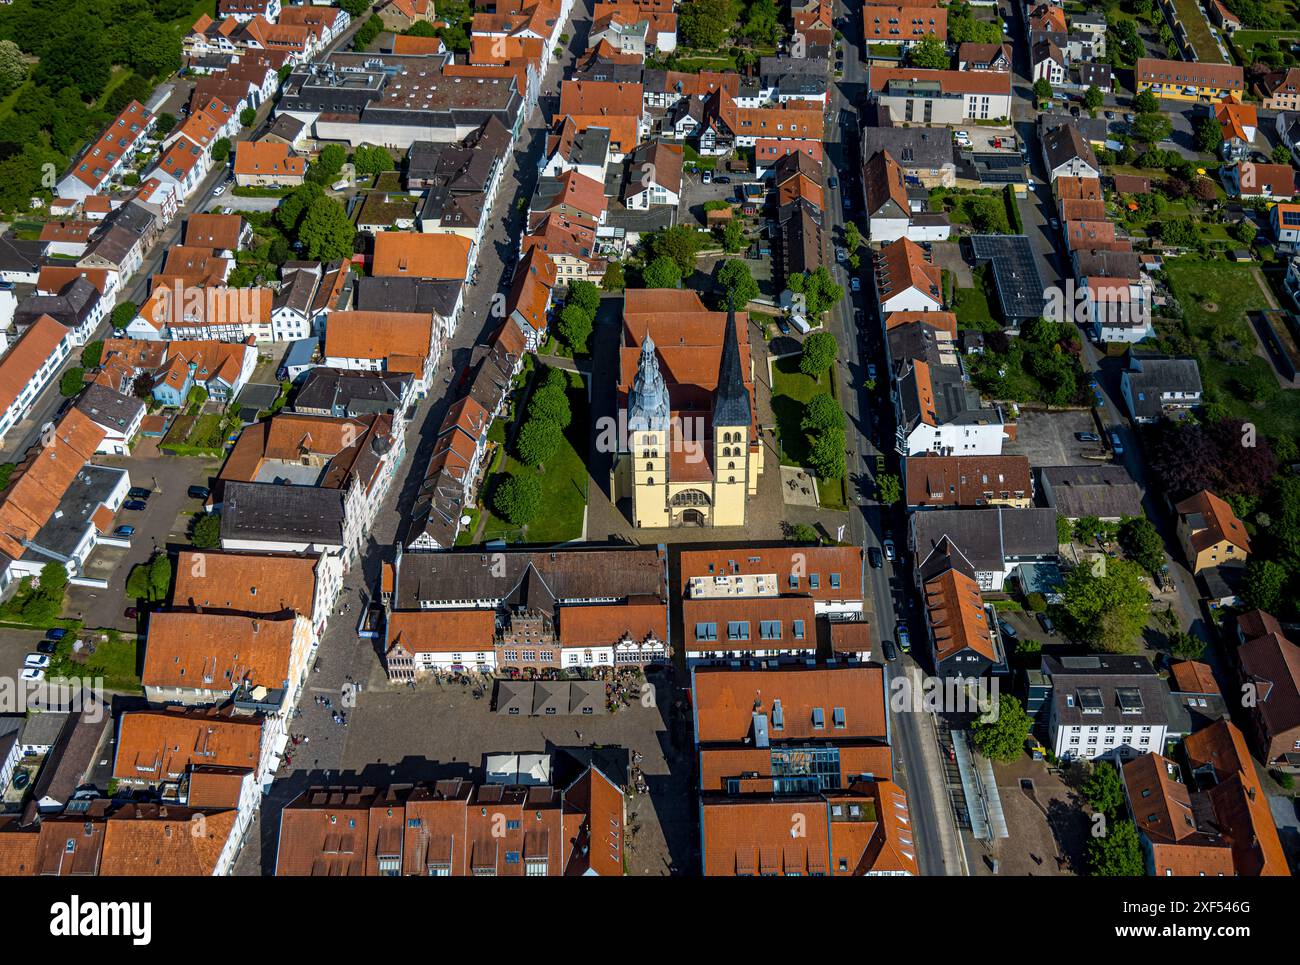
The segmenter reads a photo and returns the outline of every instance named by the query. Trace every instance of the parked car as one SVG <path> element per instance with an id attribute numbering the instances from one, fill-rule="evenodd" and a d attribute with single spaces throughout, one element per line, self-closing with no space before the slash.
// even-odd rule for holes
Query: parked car
<path id="1" fill-rule="evenodd" d="M 134 499 L 147 500 L 150 496 L 152 491 L 143 487 L 131 487 L 128 492 L 128 498 Z"/>
<path id="2" fill-rule="evenodd" d="M 842 196 L 842 202 L 843 208 L 847 211 L 852 209 L 852 201 L 850 197 L 846 194 Z"/>
<path id="3" fill-rule="evenodd" d="M 867 368 L 867 375 L 869 379 L 874 380 L 877 378 L 877 366 L 873 363 L 868 363 Z"/>
<path id="4" fill-rule="evenodd" d="M 147 510 L 147 504 L 140 500 L 128 500 L 122 505 L 125 510 L 138 512 Z"/>
<path id="5" fill-rule="evenodd" d="M 899 649 L 904 653 L 910 653 L 910 635 L 907 627 L 899 623 L 896 633 Z"/>
<path id="6" fill-rule="evenodd" d="M 129 607 L 124 610 L 124 617 L 134 620 L 139 618 L 139 614 L 138 607 Z"/>
<path id="7" fill-rule="evenodd" d="M 887 538 L 882 542 L 882 546 L 886 559 L 892 562 L 896 559 L 895 547 L 892 539 Z"/>
<path id="8" fill-rule="evenodd" d="M 783 335 L 787 335 L 791 334 L 791 327 L 784 316 L 778 318 L 776 323 L 779 330 Z"/>
<path id="9" fill-rule="evenodd" d="M 861 284 L 860 280 L 856 275 L 850 278 L 850 285 L 851 291 L 856 293 L 861 291 Z"/>
<path id="10" fill-rule="evenodd" d="M 710 184 L 713 179 L 712 170 L 705 169 L 702 173 L 701 178 L 701 182 L 704 184 Z"/>
<path id="11" fill-rule="evenodd" d="M 205 500 L 209 498 L 210 492 L 207 487 L 193 485 L 188 488 L 187 493 L 190 498 Z"/>
<path id="12" fill-rule="evenodd" d="M 872 568 L 882 568 L 883 564 L 883 557 L 879 547 L 869 547 L 868 553 L 870 564 Z"/>
<path id="13" fill-rule="evenodd" d="M 836 247 L 835 254 L 837 262 L 844 263 L 847 261 L 847 253 L 845 249 L 841 247 Z"/>
<path id="14" fill-rule="evenodd" d="M 1104 396 L 1097 381 L 1094 379 L 1090 381 L 1090 388 L 1094 397 L 1094 404 L 1098 407 L 1103 407 L 1105 403 Z"/>
<path id="15" fill-rule="evenodd" d="M 892 641 L 886 638 L 882 640 L 882 649 L 886 659 L 891 661 L 897 658 L 897 651 Z"/>
<path id="16" fill-rule="evenodd" d="M 220 183 L 215 189 L 213 193 L 213 197 L 219 197 L 224 194 L 227 187 L 225 183 Z"/>
<path id="17" fill-rule="evenodd" d="M 37 682 L 42 681 L 45 677 L 45 670 L 41 668 L 28 667 L 23 669 L 21 676 L 22 681 Z"/>
<path id="18" fill-rule="evenodd" d="M 731 184 L 731 177 L 724 175 L 721 176 L 716 176 L 713 178 L 713 182 L 719 184 Z"/>
<path id="19" fill-rule="evenodd" d="M 1055 218 L 1050 218 L 1049 222 L 1050 228 L 1057 231 L 1060 227 L 1060 222 Z"/>
<path id="20" fill-rule="evenodd" d="M 1091 432 L 1079 432 L 1074 434 L 1076 439 L 1081 442 L 1096 443 L 1102 442 L 1100 436 Z"/>
<path id="21" fill-rule="evenodd" d="M 1015 639 L 1018 637 L 1018 633 L 1012 625 L 1005 620 L 999 619 L 998 622 L 999 627 L 1003 635 L 1011 639 Z"/>
<path id="22" fill-rule="evenodd" d="M 135 527 L 130 525 L 119 525 L 113 532 L 113 536 L 116 537 L 125 539 L 133 536 L 135 531 Z"/>
<path id="23" fill-rule="evenodd" d="M 47 640 L 43 640 L 37 644 L 36 649 L 38 653 L 51 655 L 55 653 L 57 648 L 56 644 L 52 641 Z"/>
<path id="24" fill-rule="evenodd" d="M 1115 112 L 1111 111 L 1105 111 L 1105 118 L 1108 120 L 1115 120 Z"/>
<path id="25" fill-rule="evenodd" d="M 832 189 L 838 188 L 838 179 L 833 175 L 828 178 L 828 186 Z"/>
<path id="26" fill-rule="evenodd" d="M 860 327 L 865 324 L 865 313 L 861 310 L 855 310 L 854 315 L 855 324 Z"/>
<path id="27" fill-rule="evenodd" d="M 1112 430 L 1109 435 L 1115 456 L 1124 455 L 1124 447 L 1120 436 L 1118 432 Z"/>
<path id="28" fill-rule="evenodd" d="M 49 655 L 38 653 L 30 653 L 25 656 L 24 667 L 40 668 L 43 669 L 49 667 L 50 659 Z"/>
<path id="29" fill-rule="evenodd" d="M 1054 633 L 1054 623 L 1046 613 L 1041 612 L 1037 614 L 1037 620 L 1044 632 L 1050 634 Z"/>
<path id="30" fill-rule="evenodd" d="M 56 641 L 62 640 L 67 635 L 67 630 L 63 628 L 50 628 L 46 634 L 47 638 Z"/>
<path id="31" fill-rule="evenodd" d="M 878 474 L 886 471 L 886 461 L 883 454 L 878 453 L 875 458 L 876 471 Z"/>

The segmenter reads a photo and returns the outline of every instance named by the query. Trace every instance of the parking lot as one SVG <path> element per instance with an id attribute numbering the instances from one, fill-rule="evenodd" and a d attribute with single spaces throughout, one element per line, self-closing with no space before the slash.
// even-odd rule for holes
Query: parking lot
<path id="1" fill-rule="evenodd" d="M 1099 443 L 1080 442 L 1075 433 L 1100 433 L 1091 410 L 1042 411 L 1021 409 L 1019 416 L 1016 439 L 1005 444 L 1003 453 L 1007 455 L 1026 455 L 1033 467 L 1048 467 L 1096 464 L 1107 459 L 1088 458 L 1087 453 L 1098 455 L 1105 448 Z"/>
<path id="2" fill-rule="evenodd" d="M 88 575 L 110 581 L 107 588 L 69 586 L 63 616 L 83 620 L 86 626 L 135 630 L 138 622 L 123 615 L 125 610 L 136 602 L 125 598 L 126 580 L 132 567 L 148 560 L 155 550 L 187 544 L 193 514 L 201 509 L 200 503 L 187 495 L 189 485 L 208 486 L 220 465 L 216 460 L 162 456 L 149 459 L 104 456 L 99 458 L 105 464 L 127 468 L 132 485 L 154 490 L 144 511 L 120 510 L 113 526 L 128 525 L 135 527 L 129 549 L 100 546 L 92 553 L 87 562 Z"/>

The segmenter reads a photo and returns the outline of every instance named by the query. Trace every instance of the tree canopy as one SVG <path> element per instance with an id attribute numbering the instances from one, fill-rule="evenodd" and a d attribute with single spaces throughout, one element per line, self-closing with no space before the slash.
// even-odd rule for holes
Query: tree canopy
<path id="1" fill-rule="evenodd" d="M 1149 592 L 1141 567 L 1130 561 L 1105 557 L 1104 572 L 1095 573 L 1093 567 L 1083 564 L 1076 566 L 1066 576 L 1062 590 L 1063 600 L 1059 607 L 1063 629 L 1071 639 L 1084 643 L 1096 650 L 1113 653 L 1136 653 L 1140 644 L 1140 635 L 1147 622 L 1149 610 Z"/>
<path id="2" fill-rule="evenodd" d="M 971 727 L 971 737 L 978 751 L 992 762 L 1009 763 L 1017 759 L 1024 751 L 1025 742 L 1029 735 L 1032 722 L 1018 699 L 1002 692 L 997 698 L 996 713 L 976 720 Z"/>

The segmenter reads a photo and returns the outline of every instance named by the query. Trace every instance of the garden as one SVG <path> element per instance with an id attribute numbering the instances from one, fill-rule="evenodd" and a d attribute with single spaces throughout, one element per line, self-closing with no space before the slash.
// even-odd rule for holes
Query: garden
<path id="1" fill-rule="evenodd" d="M 819 503 L 827 509 L 844 509 L 847 505 L 844 489 L 846 437 L 846 416 L 838 398 L 834 372 L 837 350 L 835 338 L 827 333 L 814 333 L 806 337 L 802 353 L 782 356 L 771 360 L 772 384 L 772 404 L 776 422 L 782 465 L 809 467 L 817 477 Z"/>

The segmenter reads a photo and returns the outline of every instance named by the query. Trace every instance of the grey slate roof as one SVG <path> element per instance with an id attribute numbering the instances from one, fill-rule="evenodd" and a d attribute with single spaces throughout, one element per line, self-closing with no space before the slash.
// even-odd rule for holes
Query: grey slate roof
<path id="1" fill-rule="evenodd" d="M 222 530 L 223 538 L 343 545 L 343 538 L 345 490 L 289 485 L 229 481 L 224 484 Z"/>
<path id="2" fill-rule="evenodd" d="M 363 372 L 317 367 L 307 373 L 292 406 L 295 411 L 312 410 L 323 411 L 338 415 L 351 415 L 394 412 L 407 393 L 415 377 L 409 373 Z"/>
<path id="3" fill-rule="evenodd" d="M 462 283 L 407 277 L 367 277 L 355 278 L 354 289 L 354 309 L 364 311 L 378 311 L 431 313 L 446 317 L 451 315 L 462 287 Z"/>
<path id="4" fill-rule="evenodd" d="M 886 127 L 864 127 L 861 132 L 863 157 L 868 158 L 883 150 L 887 150 L 903 168 L 939 168 L 955 163 L 952 140 L 946 129 Z"/>
<path id="5" fill-rule="evenodd" d="M 1132 478 L 1124 466 L 1115 464 L 1082 466 L 1044 467 L 1039 472 L 1044 485 L 1042 489 L 1050 506 L 1069 518 L 1096 516 L 1103 519 L 1142 515 L 1142 489 Z"/>
<path id="6" fill-rule="evenodd" d="M 138 399 L 120 393 L 100 384 L 90 384 L 84 391 L 76 403 L 76 408 L 99 425 L 125 430 L 145 407 L 145 403 Z"/>
<path id="7" fill-rule="evenodd" d="M 1168 723 L 1167 689 L 1146 657 L 1109 654 L 1097 654 L 1087 656 L 1043 657 L 1042 669 L 1051 679 L 1055 718 L 1061 725 L 1072 726 L 1159 725 Z M 1125 714 L 1121 709 L 1121 698 L 1139 712 Z M 1096 712 L 1085 713 L 1085 704 Z"/>
<path id="8" fill-rule="evenodd" d="M 1013 509 L 1002 507 L 981 508 L 941 508 L 913 514 L 910 523 L 917 558 L 923 560 L 947 537 L 978 570 L 1002 570 L 1006 564 L 1014 561 L 1053 558 L 1058 554 L 1056 510 L 1048 508 Z"/>
<path id="9" fill-rule="evenodd" d="M 77 277 L 63 287 L 58 295 L 31 295 L 20 303 L 14 315 L 13 323 L 21 329 L 31 326 L 43 315 L 48 315 L 70 329 L 76 329 L 91 315 L 101 296 L 94 284 L 84 277 Z"/>

